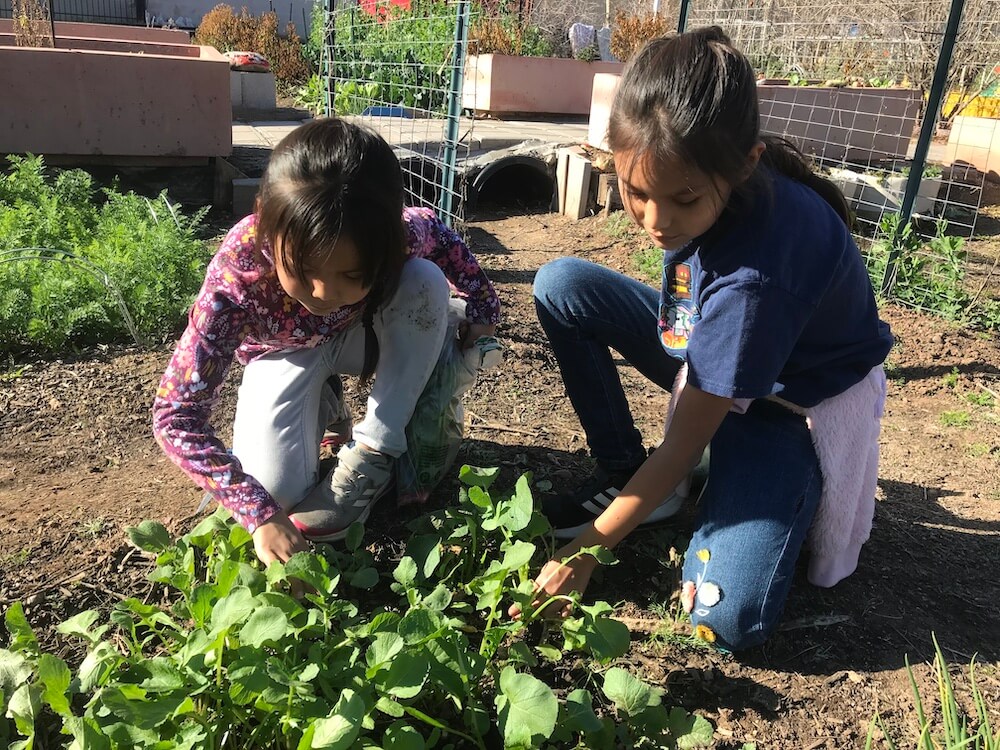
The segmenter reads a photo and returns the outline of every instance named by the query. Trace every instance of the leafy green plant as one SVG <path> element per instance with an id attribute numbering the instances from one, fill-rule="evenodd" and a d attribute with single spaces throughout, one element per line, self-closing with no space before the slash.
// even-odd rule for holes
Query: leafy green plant
<path id="1" fill-rule="evenodd" d="M 663 272 L 663 251 L 653 248 L 647 248 L 633 253 L 632 259 L 635 266 L 643 278 L 651 282 L 657 282 L 661 281 Z"/>
<path id="2" fill-rule="evenodd" d="M 1000 325 L 1000 311 L 994 310 L 1000 303 L 970 294 L 965 285 L 967 251 L 962 237 L 947 235 L 947 222 L 939 220 L 935 235 L 926 241 L 916 231 L 911 223 L 900 227 L 901 217 L 897 214 L 887 214 L 880 223 L 878 235 L 868 250 L 868 268 L 874 286 L 878 289 L 881 285 L 894 245 L 898 251 L 895 261 L 895 281 L 891 293 L 893 300 L 937 314 L 946 319 L 958 321 L 974 326 L 987 327 Z"/>
<path id="3" fill-rule="evenodd" d="M 11 645 L 0 651 L 0 741 L 19 740 L 10 747 L 53 746 L 59 731 L 80 748 L 156 747 L 161 748 L 531 748 L 700 747 L 711 743 L 712 727 L 705 719 L 662 704 L 662 692 L 606 662 L 628 651 L 630 634 L 605 602 L 578 606 L 577 615 L 554 623 L 541 618 L 534 596 L 529 570 L 552 551 L 546 547 L 548 524 L 534 509 L 527 474 L 519 479 L 512 494 L 489 492 L 498 471 L 463 467 L 459 503 L 416 520 L 400 560 L 390 575 L 380 573 L 357 525 L 349 530 L 344 550 L 324 546 L 261 570 L 255 562 L 250 534 L 219 511 L 177 540 L 159 523 L 148 521 L 129 531 L 132 543 L 156 557 L 150 579 L 172 592 L 167 609 L 129 597 L 115 606 L 106 623 L 95 610 L 80 613 L 58 626 L 60 634 L 84 641 L 88 652 L 76 670 L 41 648 L 18 603 L 4 615 Z M 579 683 L 559 695 L 541 679 L 568 651 L 588 655 L 570 668 Z M 510 620 L 503 614 L 511 601 L 522 607 L 522 619 Z M 580 552 L 613 563 L 607 550 L 592 548 Z M 304 584 L 308 592 L 300 601 L 289 593 Z"/>
<path id="4" fill-rule="evenodd" d="M 969 716 L 959 708 L 952 679 L 936 637 L 932 635 L 935 649 L 934 670 L 938 688 L 939 704 L 939 717 L 935 721 L 934 713 L 926 707 L 908 659 L 906 665 L 913 694 L 918 733 L 916 750 L 1000 750 L 1000 727 L 993 726 L 995 712 L 990 709 L 976 682 L 976 657 L 969 661 L 969 676 L 971 697 L 975 712 L 974 716 Z M 875 729 L 881 730 L 887 747 L 892 750 L 898 748 L 881 716 L 877 713 L 871 722 L 866 744 L 866 750 L 875 747 Z"/>
<path id="5" fill-rule="evenodd" d="M 971 418 L 968 412 L 963 410 L 957 410 L 955 411 L 945 411 L 940 414 L 939 419 L 942 426 L 949 427 L 968 427 L 971 423 Z"/>
<path id="6" fill-rule="evenodd" d="M 444 0 L 414 0 L 408 10 L 394 5 L 387 6 L 385 13 L 370 15 L 356 6 L 338 13 L 334 20 L 333 74 L 337 81 L 335 91 L 353 85 L 363 87 L 371 85 L 379 103 L 444 113 L 451 75 L 450 62 L 454 44 L 455 7 Z M 364 92 L 363 88 L 349 90 L 347 101 L 357 100 Z M 350 113 L 338 109 L 337 114 Z"/>
<path id="7" fill-rule="evenodd" d="M 82 170 L 71 170 L 48 176 L 42 158 L 10 156 L 10 171 L 0 176 L 0 352 L 29 348 L 57 353 L 67 346 L 118 342 L 132 338 L 131 323 L 144 341 L 164 340 L 175 333 L 201 283 L 210 254 L 197 235 L 205 209 L 187 218 L 163 194 L 153 200 L 111 189 L 97 193 L 90 176 Z"/>

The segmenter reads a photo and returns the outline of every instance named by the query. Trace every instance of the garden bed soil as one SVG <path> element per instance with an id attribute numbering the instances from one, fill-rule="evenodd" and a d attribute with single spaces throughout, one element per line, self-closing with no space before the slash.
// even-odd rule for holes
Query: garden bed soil
<path id="1" fill-rule="evenodd" d="M 958 685 L 961 704 L 968 706 L 967 662 L 979 654 L 978 684 L 995 713 L 1000 707 L 1000 410 L 989 396 L 1000 391 L 1000 350 L 995 339 L 956 328 L 938 319 L 889 305 L 882 310 L 899 341 L 889 360 L 890 393 L 882 440 L 882 466 L 875 527 L 856 574 L 831 590 L 812 588 L 800 573 L 779 631 L 765 646 L 736 657 L 697 646 L 672 619 L 677 568 L 675 550 L 683 550 L 691 518 L 637 534 L 620 548 L 621 564 L 603 572 L 589 593 L 613 602 L 633 630 L 632 649 L 620 662 L 666 690 L 665 701 L 705 714 L 716 726 L 716 747 L 734 749 L 755 741 L 758 748 L 862 748 L 871 718 L 878 710 L 897 736 L 913 738 L 916 728 L 905 662 L 909 658 L 927 700 L 933 703 L 932 634 L 936 635 Z M 170 350 L 101 349 L 58 361 L 4 362 L 0 393 L 0 609 L 20 599 L 48 645 L 67 655 L 74 646 L 55 639 L 51 626 L 82 608 L 106 607 L 123 596 L 157 596 L 145 577 L 149 563 L 125 545 L 123 528 L 146 518 L 158 518 L 178 533 L 192 526 L 201 493 L 160 453 L 150 434 L 150 402 Z M 504 468 L 500 485 L 509 485 L 524 470 L 563 488 L 589 467 L 583 435 L 563 393 L 555 363 L 534 317 L 531 281 L 541 263 L 572 253 L 635 275 L 635 237 L 618 222 L 596 217 L 577 222 L 549 213 L 509 218 L 479 217 L 470 227 L 470 242 L 499 289 L 506 311 L 500 334 L 507 348 L 503 369 L 484 377 L 468 399 L 468 437 L 460 461 Z M 660 434 L 667 396 L 627 367 L 621 369 L 639 426 L 651 445 Z M 398 511 L 385 501 L 372 515 L 367 539 L 387 570 L 417 509 Z M 217 420 L 224 437 L 233 412 L 236 367 L 227 386 Z M 443 505 L 456 496 L 457 483 L 449 481 L 431 498 L 431 505 Z M 1000 249 L 995 240 L 976 245 L 978 256 L 994 256 Z M 355 382 L 347 382 L 358 412 L 364 404 Z"/>

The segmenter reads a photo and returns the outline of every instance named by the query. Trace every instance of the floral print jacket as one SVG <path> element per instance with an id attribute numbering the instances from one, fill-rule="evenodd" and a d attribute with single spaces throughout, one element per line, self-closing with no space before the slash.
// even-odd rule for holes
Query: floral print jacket
<path id="1" fill-rule="evenodd" d="M 280 510 L 274 498 L 251 476 L 247 475 L 216 435 L 209 421 L 222 385 L 235 356 L 243 365 L 262 355 L 284 350 L 318 347 L 353 324 L 362 311 L 363 303 L 344 307 L 322 317 L 312 315 L 283 291 L 275 275 L 273 258 L 266 242 L 257 242 L 255 215 L 244 218 L 230 231 L 208 267 L 204 284 L 189 314 L 189 321 L 158 388 L 153 407 L 154 437 L 171 460 L 218 501 L 251 533 Z M 499 302 L 492 285 L 463 241 L 429 209 L 406 208 L 403 216 L 408 232 L 408 252 L 411 257 L 423 257 L 440 266 L 457 295 L 466 300 L 468 319 L 491 324 L 499 322 Z"/>

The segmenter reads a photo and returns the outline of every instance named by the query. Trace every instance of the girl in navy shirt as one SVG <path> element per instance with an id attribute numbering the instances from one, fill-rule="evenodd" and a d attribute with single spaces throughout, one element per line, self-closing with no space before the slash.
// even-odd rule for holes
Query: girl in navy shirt
<path id="1" fill-rule="evenodd" d="M 650 42 L 627 67 L 612 109 L 609 133 L 625 209 L 664 253 L 661 292 L 595 264 L 568 257 L 543 266 L 534 281 L 537 312 L 558 360 L 566 390 L 581 421 L 598 468 L 581 490 L 542 502 L 558 537 L 571 539 L 538 574 L 539 604 L 551 596 L 585 590 L 596 562 L 590 555 L 561 563 L 584 546 L 614 546 L 638 526 L 672 516 L 688 497 L 688 475 L 709 446 L 709 478 L 699 501 L 694 534 L 684 565 L 681 600 L 699 636 L 733 650 L 758 645 L 773 631 L 788 594 L 796 560 L 808 539 L 811 581 L 828 587 L 852 572 L 870 530 L 877 473 L 878 433 L 886 386 L 881 365 L 893 342 L 887 325 L 880 321 L 868 274 L 848 228 L 849 214 L 843 197 L 832 184 L 815 175 L 791 144 L 760 135 L 755 73 L 748 61 L 716 26 Z M 647 459 L 609 349 L 613 349 L 654 382 L 673 391 L 663 442 Z"/>

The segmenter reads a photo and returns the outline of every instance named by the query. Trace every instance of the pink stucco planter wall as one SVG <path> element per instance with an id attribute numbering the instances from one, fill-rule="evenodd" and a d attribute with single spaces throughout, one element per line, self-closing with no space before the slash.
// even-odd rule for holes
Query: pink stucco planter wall
<path id="1" fill-rule="evenodd" d="M 232 139 L 228 60 L 212 47 L 170 43 L 167 37 L 155 40 L 65 37 L 56 49 L 0 46 L 0 91 L 4 92 L 4 117 L 0 119 L 0 153 L 34 153 L 52 155 L 93 155 L 148 158 L 224 156 L 232 151 Z M 12 43 L 0 28 L 0 45 Z"/>
<path id="2" fill-rule="evenodd" d="M 573 59 L 511 56 L 494 54 L 468 56 L 463 93 L 463 108 L 498 114 L 543 114 L 587 115 L 590 111 L 594 76 L 599 73 L 619 73 L 623 67 L 621 63 L 601 62 L 586 62 Z"/>
<path id="3" fill-rule="evenodd" d="M 123 39 L 127 40 L 179 44 L 188 44 L 190 40 L 190 34 L 184 30 L 126 26 L 120 25 L 56 21 L 55 26 L 56 37 L 78 37 L 98 39 Z M 6 34 L 13 33 L 13 22 L 9 19 L 0 19 L 0 34 Z"/>

